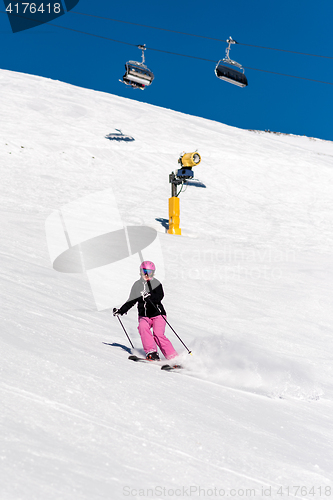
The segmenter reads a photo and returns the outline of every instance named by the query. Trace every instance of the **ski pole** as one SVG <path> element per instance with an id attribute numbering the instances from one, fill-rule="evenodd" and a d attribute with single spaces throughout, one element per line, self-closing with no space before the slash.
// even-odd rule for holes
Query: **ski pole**
<path id="1" fill-rule="evenodd" d="M 192 353 L 185 344 L 180 337 L 167 320 L 165 316 L 162 315 L 160 310 L 156 304 L 151 301 L 149 297 L 148 296 L 148 300 L 155 308 L 160 314 L 165 321 L 166 323 L 174 333 L 176 336 L 180 341 L 186 349 L 189 352 L 187 353 L 192 355 Z"/>
<path id="2" fill-rule="evenodd" d="M 121 325 L 123 330 L 127 337 L 132 348 L 134 349 L 134 346 L 122 322 L 118 315 L 117 316 L 118 320 Z M 114 313 L 116 310 L 116 308 L 114 308 L 113 311 Z"/>

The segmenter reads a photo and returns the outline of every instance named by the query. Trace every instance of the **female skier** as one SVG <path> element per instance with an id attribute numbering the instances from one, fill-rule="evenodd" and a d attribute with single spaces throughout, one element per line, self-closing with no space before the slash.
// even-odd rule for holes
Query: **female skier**
<path id="1" fill-rule="evenodd" d="M 137 303 L 138 307 L 139 321 L 138 329 L 146 355 L 147 360 L 155 361 L 160 359 L 157 350 L 158 346 L 166 359 L 171 359 L 178 355 L 169 339 L 164 335 L 166 322 L 165 320 L 166 314 L 165 310 L 161 302 L 164 296 L 162 284 L 154 277 L 155 271 L 155 266 L 153 262 L 149 261 L 144 261 L 140 266 L 140 279 L 133 284 L 129 298 L 120 308 L 114 310 L 114 315 L 122 315 L 127 313 L 127 311 Z M 152 327 L 153 333 L 151 331 Z"/>

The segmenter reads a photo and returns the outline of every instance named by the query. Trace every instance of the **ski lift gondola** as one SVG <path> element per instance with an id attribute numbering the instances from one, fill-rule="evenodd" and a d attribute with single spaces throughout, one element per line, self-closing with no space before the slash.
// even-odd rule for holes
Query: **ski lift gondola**
<path id="1" fill-rule="evenodd" d="M 142 90 L 147 86 L 151 85 L 154 78 L 154 74 L 145 64 L 145 59 L 144 52 L 146 49 L 146 45 L 138 45 L 138 47 L 142 52 L 142 62 L 130 61 L 126 62 L 125 67 L 126 71 L 121 81 L 121 82 L 134 88 L 138 88 Z"/>
<path id="2" fill-rule="evenodd" d="M 230 59 L 229 55 L 230 49 L 230 45 L 237 43 L 230 36 L 228 40 L 227 39 L 228 46 L 226 50 L 226 57 L 218 62 L 215 68 L 215 72 L 216 76 L 220 79 L 241 87 L 244 87 L 248 85 L 247 77 L 245 76 L 243 67 L 238 63 Z M 226 64 L 231 65 L 226 67 Z M 236 67 L 240 70 L 234 68 Z"/>

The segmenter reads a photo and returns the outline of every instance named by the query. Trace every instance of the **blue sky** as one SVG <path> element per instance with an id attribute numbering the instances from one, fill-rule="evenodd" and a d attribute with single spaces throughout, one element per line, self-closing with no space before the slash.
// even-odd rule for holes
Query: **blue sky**
<path id="1" fill-rule="evenodd" d="M 201 2 L 190 0 L 170 0 L 164 3 L 151 0 L 143 1 L 81 0 L 72 11 L 52 22 L 57 25 L 122 41 L 136 45 L 146 43 L 146 63 L 155 75 L 154 83 L 143 91 L 131 89 L 117 81 L 123 75 L 125 62 L 131 59 L 141 60 L 141 52 L 135 47 L 47 25 L 13 34 L 2 1 L 0 6 L 1 68 L 42 76 L 203 117 L 241 128 L 268 130 L 333 140 L 332 121 L 333 85 L 319 83 L 247 69 L 248 87 L 242 89 L 217 79 L 214 73 L 215 63 L 149 50 L 158 49 L 217 61 L 225 56 L 226 43 L 79 15 L 79 12 L 225 40 L 230 36 L 240 44 L 232 47 L 230 56 L 247 68 L 254 68 L 333 83 L 333 45 L 332 30 L 333 0 L 320 0 L 316 3 L 308 0 L 255 1 L 243 0 L 208 0 Z M 248 44 L 332 57 L 321 58 L 251 47 Z"/>

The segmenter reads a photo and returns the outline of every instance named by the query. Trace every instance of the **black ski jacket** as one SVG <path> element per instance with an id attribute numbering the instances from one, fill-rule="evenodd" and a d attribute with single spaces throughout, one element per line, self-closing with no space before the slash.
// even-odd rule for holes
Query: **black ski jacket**
<path id="1" fill-rule="evenodd" d="M 162 285 L 156 278 L 152 278 L 150 281 L 146 281 L 141 278 L 133 284 L 129 297 L 125 304 L 123 304 L 119 310 L 121 315 L 126 314 L 129 309 L 137 303 L 139 316 L 152 318 L 161 314 L 166 316 L 166 312 L 161 302 L 164 296 L 164 293 Z M 141 292 L 145 291 L 151 295 L 147 299 L 143 299 Z"/>

